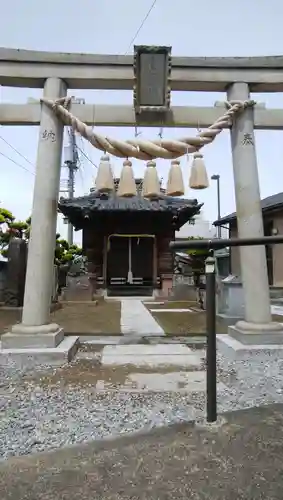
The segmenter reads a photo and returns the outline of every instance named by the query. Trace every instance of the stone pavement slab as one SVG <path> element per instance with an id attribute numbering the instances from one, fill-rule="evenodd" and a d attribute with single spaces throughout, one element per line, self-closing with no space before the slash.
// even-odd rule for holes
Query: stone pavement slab
<path id="1" fill-rule="evenodd" d="M 143 301 L 143 304 L 146 305 L 164 305 L 165 303 L 164 301 L 160 302 L 152 300 L 153 301 L 147 302 L 148 301 Z"/>
<path id="2" fill-rule="evenodd" d="M 199 371 L 179 371 L 166 373 L 154 372 L 147 373 L 139 372 L 129 373 L 123 383 L 119 384 L 119 387 L 111 385 L 108 379 L 99 379 L 97 382 L 95 387 L 96 391 L 101 392 L 105 391 L 109 394 L 110 392 L 129 393 L 135 393 L 141 395 L 145 393 L 168 393 L 187 394 L 200 392 L 201 393 L 205 393 L 206 389 L 206 372 L 198 370 Z M 220 398 L 222 392 L 227 390 L 227 386 L 221 382 L 218 382 L 217 389 Z"/>
<path id="3" fill-rule="evenodd" d="M 161 309 L 162 308 L 156 309 L 152 309 L 151 307 L 150 311 L 152 312 L 159 313 L 165 313 L 163 312 L 170 313 L 176 313 L 189 312 L 193 312 L 192 309 L 184 308 L 174 308 L 176 309 L 171 308 L 167 308 Z"/>
<path id="4" fill-rule="evenodd" d="M 190 371 L 162 373 L 133 373 L 128 376 L 129 383 L 134 383 L 135 387 L 132 391 L 139 392 L 165 392 L 169 391 L 181 393 L 204 392 L 206 389 L 206 371 Z M 219 382 L 217 388 L 219 393 L 227 388 L 223 383 Z"/>
<path id="5" fill-rule="evenodd" d="M 227 414 L 219 421 L 224 420 L 224 424 L 217 426 L 195 426 L 191 424 L 180 424 L 142 434 L 62 449 L 58 451 L 10 460 L 0 464 L 0 484 L 1 500 L 78 500 L 154 500 L 282 500 L 283 476 L 283 436 L 282 432 L 283 420 L 283 405 L 272 405 Z"/>
<path id="6" fill-rule="evenodd" d="M 164 365 L 167 366 L 171 365 L 187 367 L 199 367 L 201 364 L 201 357 L 199 352 L 194 352 L 187 346 L 183 344 L 158 344 L 152 345 L 133 344 L 129 345 L 108 345 L 103 348 L 101 362 L 102 366 L 109 365 L 116 366 L 129 364 L 137 366 L 146 366 L 155 367 Z"/>
<path id="7" fill-rule="evenodd" d="M 271 313 L 272 315 L 276 315 L 283 316 L 283 307 L 281 306 L 275 305 L 271 305 Z"/>
<path id="8" fill-rule="evenodd" d="M 135 334 L 139 336 L 164 335 L 164 331 L 143 304 L 141 300 L 135 300 L 126 298 L 126 299 L 121 300 L 121 332 L 125 335 L 131 335 Z"/>

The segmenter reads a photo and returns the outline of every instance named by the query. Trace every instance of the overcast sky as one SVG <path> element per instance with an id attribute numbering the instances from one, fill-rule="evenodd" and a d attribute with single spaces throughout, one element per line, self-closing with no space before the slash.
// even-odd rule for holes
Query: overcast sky
<path id="1" fill-rule="evenodd" d="M 199 2 L 188 0 L 158 0 L 136 39 L 135 44 L 171 45 L 173 56 L 254 56 L 283 54 L 283 38 L 282 31 L 283 3 L 279 0 L 239 0 L 235 2 L 223 0 L 203 0 Z M 51 0 L 44 2 L 37 0 L 0 0 L 1 14 L 0 47 L 20 48 L 34 50 L 110 54 L 124 54 L 128 49 L 131 54 L 133 48 L 128 46 L 151 5 L 153 0 L 83 0 L 79 2 L 63 0 Z M 283 190 L 283 149 L 282 132 L 256 131 L 256 141 L 261 192 L 262 198 Z M 31 211 L 34 180 L 34 174 L 28 172 L 0 155 L 1 174 L 0 195 L 1 204 L 12 211 L 19 218 L 28 217 Z M 210 175 L 218 172 L 221 176 L 221 205 L 222 215 L 232 212 L 235 208 L 229 132 L 225 131 L 215 141 L 204 149 L 206 166 Z M 0 151 L 31 172 L 35 171 L 38 131 L 38 127 L 0 127 L 0 135 L 29 160 L 29 164 L 0 138 Z M 132 92 L 72 90 L 70 94 L 85 98 L 87 103 L 132 104 Z M 193 93 L 173 92 L 172 104 L 179 105 L 213 106 L 216 100 L 225 100 L 225 94 L 211 93 Z M 187 189 L 186 196 L 197 198 L 204 203 L 204 213 L 206 218 L 212 221 L 217 217 L 216 200 L 216 187 L 213 183 L 206 191 L 192 191 Z M 0 87 L 0 102 L 25 103 L 28 97 L 40 98 L 41 90 Z M 81 195 L 89 191 L 95 171 L 90 162 L 84 160 L 76 179 L 76 195 Z M 273 108 L 283 108 L 283 94 L 253 94 L 253 98 Z M 134 129 L 99 128 L 99 133 L 124 139 L 133 137 Z M 100 153 L 79 138 L 78 144 L 95 164 L 99 161 Z M 169 129 L 164 132 L 165 137 L 183 137 L 185 130 Z M 167 162 L 158 161 L 159 175 L 166 178 L 169 166 Z M 142 129 L 143 137 L 156 138 L 159 130 L 153 129 Z M 142 175 L 145 165 L 141 162 L 135 162 L 136 175 Z M 120 172 L 121 160 L 113 160 L 116 175 Z M 182 164 L 185 177 L 188 184 L 188 167 L 185 160 Z M 61 234 L 65 236 L 66 226 L 61 226 Z M 195 130 L 188 130 L 188 135 L 195 134 Z"/>

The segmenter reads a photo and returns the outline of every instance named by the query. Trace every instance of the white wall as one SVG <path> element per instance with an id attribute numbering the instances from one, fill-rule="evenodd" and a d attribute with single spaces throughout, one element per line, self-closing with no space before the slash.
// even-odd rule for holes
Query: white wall
<path id="1" fill-rule="evenodd" d="M 205 220 L 202 213 L 201 213 L 195 217 L 195 224 L 193 225 L 186 223 L 180 230 L 175 232 L 175 238 L 199 237 L 204 238 L 211 239 L 217 237 L 217 227 L 213 226 L 211 221 Z M 223 228 L 222 227 L 221 233 L 222 238 L 229 238 L 229 231 Z"/>

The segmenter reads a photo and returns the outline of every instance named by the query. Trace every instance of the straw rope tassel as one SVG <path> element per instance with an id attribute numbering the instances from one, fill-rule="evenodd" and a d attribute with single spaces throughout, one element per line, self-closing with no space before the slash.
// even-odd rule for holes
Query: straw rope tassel
<path id="1" fill-rule="evenodd" d="M 122 171 L 121 172 L 119 184 L 117 192 L 118 196 L 125 197 L 129 197 L 136 196 L 137 194 L 137 189 L 136 185 L 132 166 L 132 162 L 127 159 L 123 163 Z"/>
<path id="2" fill-rule="evenodd" d="M 209 185 L 208 177 L 202 154 L 198 152 L 197 151 L 194 155 L 193 163 L 192 163 L 189 182 L 189 187 L 192 189 L 204 189 L 210 186 Z"/>
<path id="3" fill-rule="evenodd" d="M 178 160 L 173 160 L 171 163 L 170 169 L 168 175 L 167 189 L 166 190 L 167 195 L 172 196 L 180 196 L 184 195 L 184 184 L 182 171 L 180 165 L 180 161 Z"/>
<path id="4" fill-rule="evenodd" d="M 255 101 L 251 100 L 226 102 L 226 112 L 221 116 L 208 128 L 200 132 L 194 137 L 187 137 L 176 140 L 169 140 L 161 139 L 157 141 L 142 140 L 137 138 L 131 140 L 123 141 L 103 136 L 97 133 L 76 117 L 67 109 L 71 104 L 71 96 L 54 100 L 43 98 L 40 101 L 54 111 L 64 124 L 71 126 L 93 145 L 94 147 L 117 157 L 125 158 L 132 157 L 142 160 L 148 161 L 144 182 L 144 196 L 158 196 L 160 189 L 158 178 L 155 167 L 155 162 L 149 160 L 158 158 L 169 159 L 175 159 L 185 154 L 195 153 L 193 164 L 191 170 L 190 187 L 194 189 L 204 189 L 209 185 L 206 171 L 202 156 L 199 152 L 200 148 L 213 142 L 223 129 L 231 127 L 232 122 L 236 115 L 255 105 Z M 112 180 L 113 178 L 111 168 L 108 168 L 108 174 L 100 175 L 98 172 L 97 188 L 109 191 L 112 184 L 109 173 L 111 172 Z M 104 170 L 106 173 L 106 164 Z"/>
<path id="5" fill-rule="evenodd" d="M 109 155 L 106 155 L 106 154 L 101 157 L 100 162 L 98 169 L 95 183 L 96 189 L 100 192 L 113 192 L 114 190 L 114 184 L 113 173 L 111 167 Z"/>
<path id="6" fill-rule="evenodd" d="M 157 172 L 156 166 L 156 162 L 152 160 L 151 160 L 147 162 L 147 166 L 145 172 L 143 183 L 143 196 L 146 198 L 152 198 L 159 197 L 160 195 L 160 183 Z"/>

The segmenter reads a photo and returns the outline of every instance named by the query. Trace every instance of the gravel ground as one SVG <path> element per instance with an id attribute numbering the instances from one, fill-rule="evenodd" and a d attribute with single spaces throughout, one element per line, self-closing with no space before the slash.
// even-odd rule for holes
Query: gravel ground
<path id="1" fill-rule="evenodd" d="M 1 372 L 0 397 L 0 459 L 53 449 L 63 446 L 140 430 L 144 430 L 185 420 L 190 420 L 203 416 L 205 408 L 205 393 L 193 393 L 186 395 L 178 393 L 128 393 L 110 392 L 96 393 L 92 384 L 87 384 L 82 387 L 66 385 L 61 381 L 52 386 L 40 385 L 40 374 L 35 381 L 28 381 L 23 373 L 13 368 L 9 371 Z M 283 360 L 276 355 L 262 354 L 233 363 L 227 363 L 222 356 L 218 355 L 218 379 L 227 387 L 218 394 L 218 411 L 222 412 L 266 404 L 283 402 Z"/>

